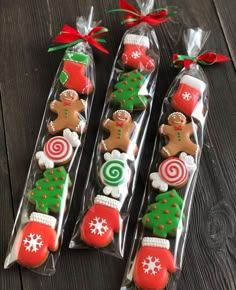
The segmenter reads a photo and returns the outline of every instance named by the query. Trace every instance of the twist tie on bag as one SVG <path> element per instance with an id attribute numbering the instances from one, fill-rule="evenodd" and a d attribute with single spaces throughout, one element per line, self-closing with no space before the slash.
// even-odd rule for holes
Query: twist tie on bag
<path id="1" fill-rule="evenodd" d="M 217 63 L 225 62 L 230 60 L 232 59 L 228 57 L 221 54 L 218 54 L 212 51 L 207 51 L 195 57 L 186 55 L 174 54 L 172 59 L 174 66 L 178 67 L 183 66 L 187 69 L 188 69 L 191 64 L 195 63 L 208 66 Z"/>
<path id="2" fill-rule="evenodd" d="M 107 13 L 116 12 L 124 12 L 127 14 L 124 16 L 124 20 L 120 23 L 130 27 L 134 26 L 142 22 L 145 22 L 151 25 L 158 25 L 162 23 L 167 22 L 170 18 L 172 16 L 176 14 L 176 11 L 168 12 L 168 8 L 161 8 L 153 10 L 152 12 L 146 15 L 141 14 L 135 7 L 126 1 L 124 0 L 120 0 L 120 8 L 107 11 Z"/>
<path id="3" fill-rule="evenodd" d="M 75 45 L 83 41 L 88 43 L 104 53 L 109 54 L 108 50 L 103 47 L 100 43 L 105 43 L 106 41 L 102 37 L 106 35 L 108 33 L 108 29 L 105 27 L 101 26 L 97 26 L 92 29 L 87 35 L 83 35 L 78 31 L 74 28 L 68 25 L 64 25 L 61 31 L 57 37 L 53 40 L 53 42 L 58 43 L 63 43 L 63 45 L 59 45 L 48 49 L 48 52 L 52 52 L 58 50 L 70 47 Z"/>

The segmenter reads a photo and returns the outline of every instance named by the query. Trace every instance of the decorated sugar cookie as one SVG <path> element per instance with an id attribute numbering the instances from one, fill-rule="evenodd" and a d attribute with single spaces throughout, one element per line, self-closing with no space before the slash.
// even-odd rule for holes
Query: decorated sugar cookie
<path id="1" fill-rule="evenodd" d="M 131 173 L 131 171 L 127 163 L 127 154 L 123 153 L 121 153 L 117 150 L 114 150 L 110 153 L 106 153 L 104 154 L 104 158 L 106 161 L 101 168 L 100 173 L 100 177 L 102 182 L 105 186 L 103 190 L 104 194 L 106 195 L 110 195 L 115 198 L 120 198 L 121 194 L 123 196 L 127 194 L 128 190 L 127 185 L 130 179 Z"/>
<path id="2" fill-rule="evenodd" d="M 17 236 L 15 244 L 17 262 L 22 265 L 27 267 L 34 268 L 41 266 L 47 259 L 50 252 L 56 252 L 59 246 L 57 234 L 55 230 L 56 225 L 57 221 L 53 216 L 47 215 L 41 213 L 33 212 L 30 216 L 30 220 L 22 229 Z"/>
<path id="3" fill-rule="evenodd" d="M 149 205 L 148 211 L 144 216 L 142 220 L 144 226 L 148 228 L 153 230 L 153 234 L 157 236 L 165 238 L 168 235 L 175 236 L 178 228 L 182 230 L 182 224 L 181 220 L 185 217 L 181 213 L 183 202 L 182 198 L 179 195 L 174 189 L 164 193 L 159 194 L 156 198 L 156 203 Z"/>
<path id="4" fill-rule="evenodd" d="M 48 129 L 51 134 L 55 134 L 61 131 L 66 128 L 68 128 L 80 134 L 84 133 L 85 127 L 85 122 L 80 118 L 79 114 L 85 110 L 86 104 L 86 100 L 80 99 L 76 91 L 71 89 L 63 91 L 60 95 L 59 100 L 55 100 L 50 103 L 50 110 L 58 115 L 54 121 L 50 121 L 48 125 Z"/>
<path id="5" fill-rule="evenodd" d="M 113 113 L 113 120 L 107 119 L 103 122 L 103 127 L 110 132 L 110 136 L 106 139 L 101 141 L 101 150 L 104 152 L 110 152 L 115 149 L 119 149 L 125 152 L 129 152 L 133 155 L 137 155 L 138 151 L 138 146 L 131 141 L 131 136 L 136 127 L 136 123 L 134 122 L 133 121 L 131 116 L 127 111 L 123 110 L 118 110 Z"/>
<path id="6" fill-rule="evenodd" d="M 137 70 L 135 70 L 130 72 L 122 74 L 119 81 L 115 86 L 116 90 L 112 93 L 111 98 L 112 96 L 112 102 L 118 103 L 119 104 L 121 109 L 125 109 L 126 110 L 131 111 L 134 109 L 138 109 L 142 110 L 146 108 L 148 101 L 147 96 L 143 95 L 144 89 L 142 89 L 143 85 L 144 85 L 145 79 L 143 75 Z"/>
<path id="7" fill-rule="evenodd" d="M 62 165 L 67 163 L 71 160 L 73 153 L 73 147 L 77 147 L 80 145 L 80 141 L 77 133 L 76 132 L 72 132 L 68 129 L 63 130 L 63 136 L 56 136 L 51 138 L 46 142 L 44 146 L 43 151 L 38 151 L 36 154 L 36 158 L 41 169 L 49 169 L 54 168 L 55 165 Z"/>
<path id="8" fill-rule="evenodd" d="M 51 211 L 56 213 L 60 211 L 65 204 L 65 201 L 67 197 L 68 193 L 69 186 L 72 185 L 68 174 L 63 166 L 57 168 L 44 171 L 44 178 L 40 179 L 35 183 L 36 187 L 31 190 L 31 191 L 27 193 L 28 200 L 34 204 L 37 211 L 47 214 Z"/>
<path id="9" fill-rule="evenodd" d="M 184 152 L 182 152 L 179 158 L 175 157 L 170 157 L 165 160 L 160 164 L 158 172 L 151 173 L 150 175 L 150 179 L 152 182 L 152 186 L 154 189 L 158 189 L 163 192 L 168 190 L 168 186 L 179 188 L 183 187 L 187 182 L 189 176 L 189 172 L 193 171 L 196 169 L 196 165 L 192 156 L 188 155 Z"/>
<path id="10" fill-rule="evenodd" d="M 162 147 L 161 151 L 161 155 L 165 158 L 175 156 L 182 151 L 188 154 L 193 155 L 197 154 L 198 150 L 199 150 L 199 146 L 190 139 L 194 132 L 194 123 L 187 123 L 186 117 L 182 113 L 178 112 L 173 112 L 175 113 L 170 114 L 168 118 L 168 125 L 162 124 L 159 130 L 160 134 L 167 136 L 169 140 L 166 146 Z"/>

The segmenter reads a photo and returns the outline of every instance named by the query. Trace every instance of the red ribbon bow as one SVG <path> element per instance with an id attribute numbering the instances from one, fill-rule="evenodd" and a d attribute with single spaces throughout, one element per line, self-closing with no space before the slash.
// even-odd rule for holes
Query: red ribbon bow
<path id="1" fill-rule="evenodd" d="M 54 42 L 59 43 L 63 43 L 64 45 L 53 47 L 48 50 L 49 52 L 75 45 L 76 44 L 82 41 L 83 41 L 87 42 L 106 54 L 109 54 L 108 50 L 107 50 L 98 42 L 105 42 L 105 40 L 101 38 L 99 38 L 104 36 L 108 33 L 108 29 L 104 27 L 100 26 L 94 27 L 87 35 L 83 35 L 74 28 L 68 25 L 64 25 L 60 33 L 53 41 Z"/>
<path id="2" fill-rule="evenodd" d="M 113 9 L 107 12 L 125 12 L 126 14 L 123 21 L 122 20 L 122 24 L 124 24 L 127 26 L 133 26 L 138 24 L 142 22 L 145 22 L 151 25 L 157 25 L 161 23 L 163 23 L 169 20 L 170 19 L 169 17 L 173 14 L 175 14 L 175 12 L 171 13 L 168 13 L 168 9 L 166 8 L 162 8 L 154 10 L 153 12 L 146 15 L 142 15 L 136 8 L 126 1 L 124 0 L 120 0 L 120 9 Z"/>
<path id="3" fill-rule="evenodd" d="M 185 55 L 174 54 L 173 57 L 173 64 L 177 66 L 184 66 L 187 70 L 191 64 L 196 63 L 203 65 L 213 65 L 213 64 L 227 61 L 231 60 L 230 58 L 221 54 L 218 54 L 212 51 L 207 51 L 195 57 L 193 57 Z"/>

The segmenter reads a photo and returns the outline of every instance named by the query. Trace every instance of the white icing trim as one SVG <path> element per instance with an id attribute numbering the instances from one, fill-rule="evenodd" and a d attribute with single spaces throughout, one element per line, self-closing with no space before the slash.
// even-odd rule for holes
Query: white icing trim
<path id="1" fill-rule="evenodd" d="M 204 90 L 205 92 L 206 87 L 206 83 L 201 80 L 198 79 L 192 76 L 188 75 L 184 75 L 181 79 L 180 83 L 186 84 L 196 89 L 197 91 L 198 89 L 200 93 L 203 94 Z"/>
<path id="2" fill-rule="evenodd" d="M 30 221 L 41 223 L 51 227 L 54 229 L 55 229 L 57 221 L 57 219 L 55 217 L 48 215 L 36 212 L 32 212 L 34 213 L 31 213 L 30 217 Z"/>
<path id="3" fill-rule="evenodd" d="M 169 249 L 170 248 L 170 244 L 169 240 L 165 239 L 150 237 L 144 237 L 142 241 L 142 246 L 145 246 L 156 247 Z"/>
<path id="4" fill-rule="evenodd" d="M 94 204 L 99 204 L 107 206 L 115 209 L 120 210 L 121 204 L 120 202 L 114 199 L 101 195 L 97 195 L 95 198 Z"/>
<path id="5" fill-rule="evenodd" d="M 149 48 L 150 44 L 149 42 L 149 38 L 147 36 L 134 34 L 126 34 L 125 38 L 124 39 L 124 45 L 129 44 L 137 45 L 139 46 L 143 46 L 147 48 Z"/>

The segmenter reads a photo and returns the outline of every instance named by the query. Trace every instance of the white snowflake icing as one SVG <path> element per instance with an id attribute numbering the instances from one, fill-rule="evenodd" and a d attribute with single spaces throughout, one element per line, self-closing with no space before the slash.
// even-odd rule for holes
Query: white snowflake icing
<path id="1" fill-rule="evenodd" d="M 43 243 L 41 235 L 37 234 L 30 233 L 23 241 L 23 243 L 25 246 L 26 251 L 33 252 L 37 252 L 43 245 Z"/>
<path id="2" fill-rule="evenodd" d="M 162 269 L 162 267 L 160 263 L 160 259 L 156 257 L 150 256 L 148 256 L 143 260 L 142 265 L 144 273 L 148 274 L 155 275 Z"/>
<path id="3" fill-rule="evenodd" d="M 140 58 L 141 54 L 141 52 L 137 51 L 133 51 L 131 54 L 132 58 L 136 59 L 139 58 Z"/>
<path id="4" fill-rule="evenodd" d="M 192 99 L 192 95 L 188 92 L 184 92 L 182 95 L 183 99 L 188 101 Z"/>
<path id="5" fill-rule="evenodd" d="M 101 236 L 106 232 L 108 231 L 108 228 L 106 219 L 104 219 L 100 217 L 95 217 L 89 224 L 89 226 L 91 233 L 97 235 Z"/>

